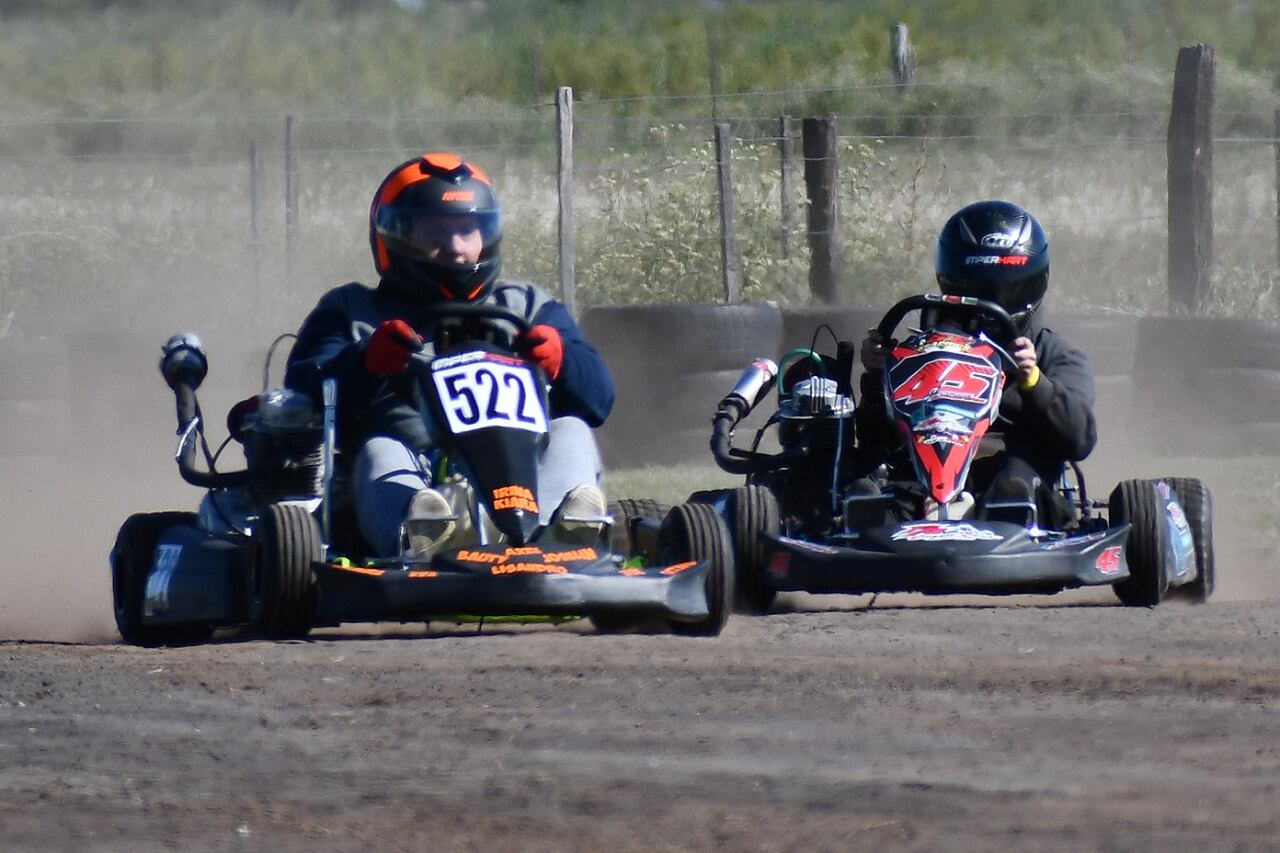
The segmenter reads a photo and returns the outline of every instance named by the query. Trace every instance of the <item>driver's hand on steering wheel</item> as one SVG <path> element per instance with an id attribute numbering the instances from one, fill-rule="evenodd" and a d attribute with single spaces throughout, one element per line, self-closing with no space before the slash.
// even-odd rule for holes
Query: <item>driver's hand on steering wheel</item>
<path id="1" fill-rule="evenodd" d="M 1024 336 L 1015 338 L 1012 342 L 1010 354 L 1016 363 L 1019 387 L 1024 390 L 1028 390 L 1036 385 L 1040 378 L 1040 373 L 1035 346 L 1032 340 Z"/>
<path id="2" fill-rule="evenodd" d="M 876 374 L 882 372 L 888 354 L 895 342 L 891 339 L 886 340 L 877 329 L 870 329 L 866 338 L 862 342 L 860 348 L 860 360 L 867 373 Z"/>

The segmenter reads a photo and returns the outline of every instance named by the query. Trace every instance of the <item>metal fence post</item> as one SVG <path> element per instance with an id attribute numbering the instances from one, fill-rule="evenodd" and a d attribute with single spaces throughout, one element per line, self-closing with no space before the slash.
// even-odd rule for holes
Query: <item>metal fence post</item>
<path id="1" fill-rule="evenodd" d="M 736 242 L 734 207 L 734 193 L 732 179 L 730 126 L 725 122 L 716 122 L 714 136 L 719 204 L 720 243 L 725 302 L 731 304 L 739 301 L 741 285 L 740 264 Z"/>
<path id="2" fill-rule="evenodd" d="M 779 149 L 781 176 L 780 183 L 780 194 L 782 233 L 782 257 L 789 260 L 795 252 L 795 242 L 797 219 L 794 200 L 795 196 L 794 141 L 795 134 L 793 118 L 788 115 L 782 115 L 779 121 Z"/>

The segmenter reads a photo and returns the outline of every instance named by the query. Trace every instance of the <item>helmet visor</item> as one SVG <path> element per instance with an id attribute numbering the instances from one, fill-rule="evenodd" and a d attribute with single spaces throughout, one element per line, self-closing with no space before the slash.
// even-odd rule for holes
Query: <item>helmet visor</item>
<path id="1" fill-rule="evenodd" d="M 496 210 L 480 211 L 447 211 L 423 209 L 392 204 L 380 206 L 376 211 L 374 228 L 389 249 L 408 257 L 446 266 L 473 267 L 494 255 L 501 237 L 500 215 Z"/>

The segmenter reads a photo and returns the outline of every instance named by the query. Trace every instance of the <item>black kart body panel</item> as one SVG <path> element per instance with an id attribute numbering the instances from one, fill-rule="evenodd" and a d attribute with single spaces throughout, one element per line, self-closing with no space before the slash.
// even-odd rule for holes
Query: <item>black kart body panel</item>
<path id="1" fill-rule="evenodd" d="M 161 533 L 146 581 L 143 605 L 143 624 L 178 625 L 189 623 L 228 625 L 250 621 L 251 557 L 248 540 L 242 536 L 214 537 L 193 525 L 174 525 Z"/>
<path id="2" fill-rule="evenodd" d="M 1130 576 L 1123 548 L 1129 532 L 1129 524 L 1063 537 L 1035 537 L 1019 525 L 997 522 L 967 521 L 914 521 L 871 529 L 846 542 L 816 542 L 767 534 L 767 579 L 777 590 L 856 594 L 879 592 L 899 592 L 993 594 L 1048 593 L 1074 587 L 1111 584 Z"/>
<path id="3" fill-rule="evenodd" d="M 396 564 L 380 567 L 325 564 L 315 567 L 321 595 L 316 614 L 317 624 L 387 620 L 416 620 L 428 617 L 462 614 L 482 616 L 575 616 L 611 613 L 642 614 L 681 619 L 707 616 L 705 587 L 706 562 L 647 568 L 625 567 L 593 548 L 576 549 L 582 556 L 571 560 L 534 546 L 514 547 L 495 546 L 442 553 L 429 562 Z"/>

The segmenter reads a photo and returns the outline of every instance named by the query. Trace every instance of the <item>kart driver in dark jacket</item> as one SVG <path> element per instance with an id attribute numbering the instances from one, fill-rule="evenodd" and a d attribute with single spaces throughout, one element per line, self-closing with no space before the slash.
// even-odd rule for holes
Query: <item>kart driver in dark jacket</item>
<path id="1" fill-rule="evenodd" d="M 1012 341 L 996 341 L 1006 346 L 1016 363 L 1016 378 L 1004 390 L 997 419 L 982 442 L 969 474 L 975 491 L 981 492 L 979 512 L 989 504 L 1005 503 L 1017 518 L 1018 504 L 1036 503 L 1041 527 L 1060 527 L 1069 521 L 1069 511 L 1054 488 L 1067 462 L 1083 460 L 1093 449 L 1097 436 L 1093 410 L 1095 387 L 1084 354 L 1059 335 L 1037 323 L 1035 317 L 1048 288 L 1049 254 L 1047 239 L 1038 221 L 1020 206 L 1004 201 L 979 201 L 960 210 L 949 219 L 940 233 L 935 258 L 936 277 L 942 293 L 976 297 L 996 302 L 1008 311 L 1021 333 Z M 862 402 L 857 419 L 861 446 L 871 457 L 886 458 L 900 443 L 885 416 L 881 376 L 887 354 L 894 344 L 873 331 L 862 343 L 860 357 L 866 371 L 861 380 Z M 993 508 L 984 514 L 993 517 L 1003 514 Z"/>
<path id="2" fill-rule="evenodd" d="M 539 464 L 539 510 L 541 523 L 602 516 L 607 508 L 599 483 L 601 465 L 593 432 L 609 415 L 614 399 L 613 381 L 601 357 L 585 340 L 565 306 L 536 285 L 499 280 L 501 228 L 500 209 L 489 178 L 481 170 L 449 153 L 426 153 L 396 167 L 379 186 L 370 209 L 370 238 L 375 266 L 382 279 L 375 288 L 354 281 L 327 292 L 304 321 L 288 361 L 285 384 L 320 399 L 323 378 L 337 378 L 338 446 L 354 458 L 352 473 L 356 517 L 363 538 L 379 556 L 395 556 L 407 548 L 416 555 L 429 555 L 469 521 L 432 484 L 430 435 L 399 380 L 413 354 L 434 339 L 430 308 L 446 301 L 502 306 L 526 319 L 533 329 L 516 341 L 517 350 L 543 370 L 550 383 L 549 441 Z"/>

